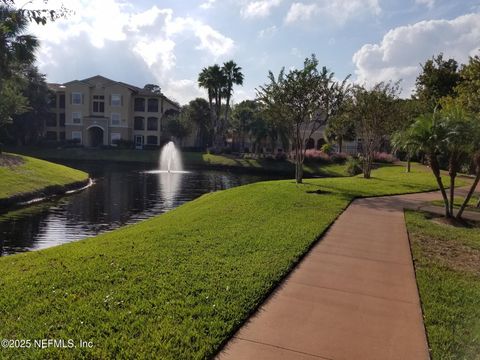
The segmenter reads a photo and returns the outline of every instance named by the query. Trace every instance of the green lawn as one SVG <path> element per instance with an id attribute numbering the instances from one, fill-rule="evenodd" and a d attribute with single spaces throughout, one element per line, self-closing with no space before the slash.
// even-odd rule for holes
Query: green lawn
<path id="1" fill-rule="evenodd" d="M 26 156 L 22 156 L 24 161 L 22 164 L 13 166 L 0 166 L 0 199 L 9 197 L 20 194 L 41 190 L 51 186 L 59 185 L 61 186 L 81 181 L 88 179 L 88 174 L 84 172 L 64 166 L 52 163 L 42 160 Z"/>
<path id="2" fill-rule="evenodd" d="M 415 263 L 416 275 L 420 293 L 432 359 L 480 359 L 480 267 L 479 263 L 480 255 L 480 224 L 471 228 L 460 228 L 434 223 L 426 213 L 407 211 L 406 217 Z"/>
<path id="3" fill-rule="evenodd" d="M 478 201 L 478 197 L 474 196 L 472 196 L 472 197 L 467 205 L 466 210 L 471 211 L 480 211 L 480 209 L 476 207 L 476 205 Z M 460 208 L 464 201 L 464 197 L 455 197 L 454 200 L 454 208 Z M 443 200 L 436 200 L 431 202 L 432 205 L 439 206 L 444 206 L 444 204 Z"/>
<path id="4" fill-rule="evenodd" d="M 55 149 L 23 147 L 14 149 L 20 153 L 50 160 L 92 160 L 115 161 L 141 162 L 154 163 L 158 162 L 159 150 L 100 149 L 77 148 Z M 289 161 L 279 161 L 263 159 L 242 159 L 229 155 L 218 155 L 195 152 L 183 152 L 182 155 L 185 167 L 205 167 L 235 169 L 239 169 L 244 171 L 278 173 L 289 174 L 294 175 L 294 164 Z M 347 176 L 344 165 L 334 164 L 322 164 L 316 165 L 304 165 L 305 175 L 332 176 Z"/>
<path id="5" fill-rule="evenodd" d="M 431 190 L 435 188 L 433 177 L 423 168 L 417 167 L 408 175 L 401 166 L 387 166 L 374 171 L 372 179 L 344 178 L 309 179 L 299 186 L 290 180 L 262 182 L 208 194 L 157 217 L 92 238 L 43 250 L 0 258 L 0 338 L 25 339 L 68 339 L 92 341 L 94 348 L 1 350 L 4 357 L 41 358 L 123 358 L 200 359 L 211 357 L 228 338 L 258 306 L 350 202 L 355 197 Z"/>

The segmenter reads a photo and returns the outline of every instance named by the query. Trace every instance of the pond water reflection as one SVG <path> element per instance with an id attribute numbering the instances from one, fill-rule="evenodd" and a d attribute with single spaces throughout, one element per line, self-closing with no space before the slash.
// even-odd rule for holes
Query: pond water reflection
<path id="1" fill-rule="evenodd" d="M 205 193 L 263 180 L 275 178 L 266 176 L 239 174 L 219 171 L 201 170 L 178 174 L 152 173 L 154 165 L 142 164 L 129 165 L 125 164 L 83 163 L 68 164 L 88 172 L 95 178 L 95 185 L 79 193 L 30 206 L 0 215 L 0 255 L 5 255 L 44 248 L 88 237 L 148 218 L 176 207 Z"/>

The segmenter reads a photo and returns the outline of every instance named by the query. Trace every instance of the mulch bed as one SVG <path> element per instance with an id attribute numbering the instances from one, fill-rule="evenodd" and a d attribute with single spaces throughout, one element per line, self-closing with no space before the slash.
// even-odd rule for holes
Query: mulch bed
<path id="1" fill-rule="evenodd" d="M 13 167 L 21 165 L 25 162 L 23 158 L 19 156 L 8 154 L 0 154 L 0 167 Z"/>

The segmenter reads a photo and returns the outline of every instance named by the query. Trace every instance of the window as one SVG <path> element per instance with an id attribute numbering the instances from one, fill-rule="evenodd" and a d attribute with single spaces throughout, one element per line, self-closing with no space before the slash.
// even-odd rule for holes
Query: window
<path id="1" fill-rule="evenodd" d="M 158 145 L 158 140 L 157 136 L 147 136 L 147 145 Z"/>
<path id="2" fill-rule="evenodd" d="M 82 119 L 81 114 L 80 112 L 72 112 L 72 123 L 75 124 L 80 124 L 82 123 Z"/>
<path id="3" fill-rule="evenodd" d="M 145 110 L 145 99 L 143 98 L 135 98 L 134 103 L 134 111 L 144 112 Z"/>
<path id="4" fill-rule="evenodd" d="M 149 117 L 147 120 L 147 130 L 154 131 L 158 130 L 158 119 L 155 117 Z"/>
<path id="5" fill-rule="evenodd" d="M 158 112 L 158 99 L 148 99 L 148 112 Z"/>
<path id="6" fill-rule="evenodd" d="M 56 141 L 57 139 L 57 133 L 54 131 L 47 131 L 46 134 L 46 139 L 50 141 Z"/>
<path id="7" fill-rule="evenodd" d="M 82 94 L 78 92 L 73 92 L 71 95 L 71 100 L 72 104 L 77 105 L 82 104 Z"/>
<path id="8" fill-rule="evenodd" d="M 59 134 L 59 140 L 64 141 L 65 139 L 65 132 L 63 131 L 62 130 Z"/>
<path id="9" fill-rule="evenodd" d="M 112 113 L 111 116 L 111 126 L 120 126 L 120 120 L 121 122 L 120 114 L 118 113 Z"/>
<path id="10" fill-rule="evenodd" d="M 72 140 L 78 140 L 79 143 L 82 143 L 82 132 L 80 131 L 72 131 Z"/>
<path id="11" fill-rule="evenodd" d="M 56 115 L 55 113 L 49 113 L 47 116 L 46 122 L 46 126 L 49 127 L 55 127 L 57 126 Z"/>
<path id="12" fill-rule="evenodd" d="M 103 113 L 104 111 L 104 96 L 102 95 L 94 95 L 93 98 L 93 112 L 96 113 Z"/>
<path id="13" fill-rule="evenodd" d="M 142 117 L 135 117 L 134 120 L 134 130 L 144 130 L 144 118 Z"/>
<path id="14" fill-rule="evenodd" d="M 60 127 L 65 127 L 65 113 L 60 113 L 59 115 L 59 119 Z"/>
<path id="15" fill-rule="evenodd" d="M 115 106 L 116 107 L 121 106 L 122 98 L 121 100 L 121 95 L 117 94 L 112 94 L 111 97 L 111 106 Z"/>
<path id="16" fill-rule="evenodd" d="M 117 141 L 121 140 L 121 134 L 119 133 L 111 133 L 111 145 L 116 146 L 117 146 Z"/>
<path id="17" fill-rule="evenodd" d="M 64 109 L 65 107 L 65 94 L 60 94 L 59 97 L 59 108 Z"/>

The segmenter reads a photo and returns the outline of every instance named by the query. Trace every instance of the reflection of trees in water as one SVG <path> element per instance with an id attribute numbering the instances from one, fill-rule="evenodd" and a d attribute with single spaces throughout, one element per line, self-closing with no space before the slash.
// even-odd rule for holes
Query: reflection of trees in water
<path id="1" fill-rule="evenodd" d="M 88 172 L 98 179 L 95 185 L 79 193 L 52 201 L 31 206 L 0 216 L 0 250 L 7 254 L 51 246 L 95 235 L 101 232 L 113 229 L 125 223 L 132 223 L 166 211 L 207 192 L 226 189 L 231 187 L 266 179 L 268 177 L 245 175 L 216 171 L 197 171 L 186 174 L 147 174 L 142 172 L 144 165 L 124 166 L 96 165 L 92 171 L 89 164 L 74 164 L 74 166 Z"/>

